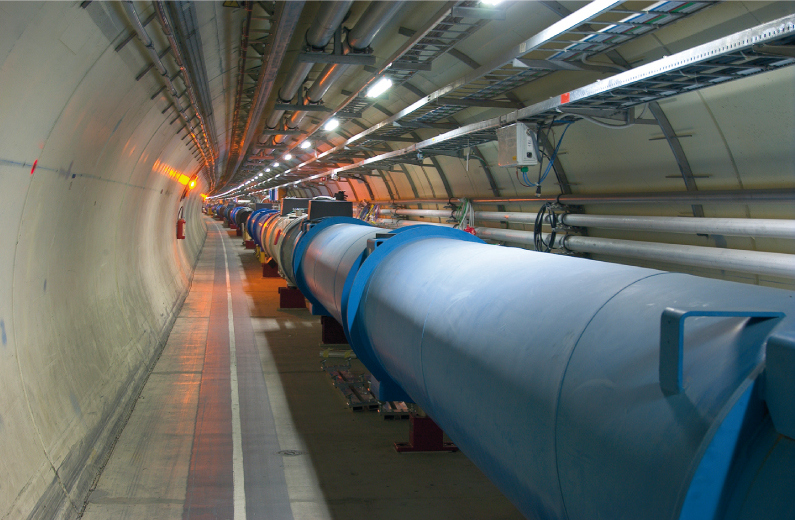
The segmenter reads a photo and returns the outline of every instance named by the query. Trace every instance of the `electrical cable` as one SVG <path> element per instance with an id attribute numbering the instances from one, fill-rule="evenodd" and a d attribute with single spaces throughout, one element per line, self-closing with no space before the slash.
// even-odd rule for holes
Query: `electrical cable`
<path id="1" fill-rule="evenodd" d="M 543 174 L 539 176 L 538 182 L 531 182 L 527 176 L 527 171 L 522 171 L 523 175 L 524 185 L 527 187 L 535 187 L 539 188 L 550 172 L 551 171 L 568 128 L 572 125 L 574 121 L 568 121 L 557 144 L 554 149 L 546 168 Z"/>
<path id="2" fill-rule="evenodd" d="M 558 218 L 554 211 L 554 205 L 551 203 L 545 203 L 539 210 L 536 216 L 534 224 L 533 235 L 534 246 L 537 252 L 550 252 L 554 246 L 557 233 L 557 228 Z M 544 221 L 548 215 L 550 223 L 552 229 L 549 239 L 546 243 L 543 239 L 542 229 Z"/>

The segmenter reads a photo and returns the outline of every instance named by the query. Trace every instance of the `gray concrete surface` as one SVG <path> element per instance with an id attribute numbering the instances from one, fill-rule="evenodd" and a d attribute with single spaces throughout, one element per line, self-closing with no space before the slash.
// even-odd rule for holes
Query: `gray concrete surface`
<path id="1" fill-rule="evenodd" d="M 73 2 L 1 2 L 0 7 L 0 171 L 0 204 L 3 214 L 0 229 L 0 473 L 0 518 L 74 518 L 80 513 L 84 499 L 126 417 L 150 367 L 161 350 L 189 284 L 192 268 L 206 233 L 198 214 L 201 185 L 187 200 L 179 202 L 184 187 L 172 176 L 175 171 L 191 176 L 196 163 L 164 113 L 165 97 L 149 98 L 159 87 L 153 74 L 136 83 L 135 77 L 145 64 L 135 45 L 115 53 L 112 41 L 126 29 L 109 18 L 103 32 L 86 11 Z M 186 205 L 188 239 L 177 242 L 175 235 L 176 216 L 181 203 Z"/>
<path id="2" fill-rule="evenodd" d="M 353 413 L 320 367 L 320 322 L 306 310 L 278 310 L 277 288 L 285 284 L 281 279 L 263 279 L 259 263 L 232 233 L 211 222 L 209 237 L 199 262 L 193 284 L 167 344 L 94 491 L 90 495 L 84 519 L 113 519 L 241 518 L 231 513 L 237 492 L 215 495 L 212 513 L 189 505 L 187 496 L 205 472 L 222 473 L 234 464 L 232 457 L 216 452 L 216 466 L 197 464 L 197 444 L 207 426 L 209 412 L 202 412 L 200 394 L 210 372 L 221 376 L 208 365 L 221 344 L 221 354 L 229 353 L 229 345 L 210 331 L 219 308 L 226 319 L 225 270 L 219 269 L 224 239 L 229 267 L 242 432 L 242 444 L 247 518 L 344 519 L 363 517 L 378 519 L 432 518 L 517 519 L 522 516 L 462 453 L 397 454 L 391 445 L 408 438 L 408 421 L 386 421 L 373 412 Z M 257 428 L 246 428 L 246 406 L 264 407 L 272 421 L 257 421 L 257 412 L 247 412 Z M 229 428 L 214 438 L 217 447 L 231 442 L 232 432 Z M 218 388 L 218 396 L 230 396 L 228 379 L 225 388 Z M 230 477 L 218 481 L 224 487 L 231 483 Z M 354 363 L 354 371 L 364 371 L 362 365 Z M 217 410 L 228 406 L 218 401 Z M 251 384 L 259 378 L 265 385 Z"/>

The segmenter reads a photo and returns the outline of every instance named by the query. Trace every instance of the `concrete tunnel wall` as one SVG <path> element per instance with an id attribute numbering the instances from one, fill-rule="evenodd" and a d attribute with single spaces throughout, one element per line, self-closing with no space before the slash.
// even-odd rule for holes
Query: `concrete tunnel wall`
<path id="1" fill-rule="evenodd" d="M 193 268 L 207 233 L 199 214 L 203 181 L 180 203 L 184 186 L 172 178 L 175 171 L 191 177 L 199 166 L 178 133 L 173 109 L 161 114 L 168 102 L 163 94 L 151 101 L 161 79 L 150 73 L 137 82 L 135 77 L 146 65 L 137 39 L 118 52 L 113 51 L 120 34 L 127 34 L 113 5 L 95 6 L 91 13 L 72 2 L 31 3 L 0 3 L 0 198 L 4 219 L 0 231 L 0 441 L 0 518 L 76 517 L 166 338 L 190 284 Z M 188 223 L 184 242 L 175 240 L 177 211 L 183 202 Z"/>

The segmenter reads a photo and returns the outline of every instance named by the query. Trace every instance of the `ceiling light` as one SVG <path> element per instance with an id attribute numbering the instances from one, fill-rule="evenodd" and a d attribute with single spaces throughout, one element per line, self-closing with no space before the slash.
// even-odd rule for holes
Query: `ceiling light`
<path id="1" fill-rule="evenodd" d="M 268 173 L 266 172 L 271 172 L 271 168 L 266 168 L 265 172 Z"/>
<path id="2" fill-rule="evenodd" d="M 393 84 L 391 79 L 384 77 L 373 85 L 367 92 L 366 97 L 370 98 L 379 96 L 388 90 Z"/>
<path id="3" fill-rule="evenodd" d="M 331 131 L 335 129 L 339 126 L 339 122 L 340 121 L 335 118 L 331 118 L 333 119 L 328 120 L 324 126 L 324 130 L 329 131 Z"/>
<path id="4" fill-rule="evenodd" d="M 292 155 L 288 153 L 284 156 L 284 160 L 290 160 L 292 159 Z"/>
<path id="5" fill-rule="evenodd" d="M 274 162 L 272 166 L 275 167 L 273 168 L 279 167 L 279 163 L 278 162 Z"/>
<path id="6" fill-rule="evenodd" d="M 311 147 L 311 142 L 307 140 L 308 141 L 303 141 L 300 146 L 300 148 L 305 149 L 309 149 L 307 148 Z"/>
<path id="7" fill-rule="evenodd" d="M 503 1 L 501 0 L 482 0 L 482 3 L 493 6 L 500 4 Z"/>

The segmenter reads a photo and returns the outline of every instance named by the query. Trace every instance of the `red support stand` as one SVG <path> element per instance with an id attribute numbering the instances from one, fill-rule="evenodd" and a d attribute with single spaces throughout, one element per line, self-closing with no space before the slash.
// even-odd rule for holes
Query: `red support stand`
<path id="1" fill-rule="evenodd" d="M 244 244 L 246 249 L 255 249 L 255 242 L 252 240 L 246 240 Z"/>
<path id="2" fill-rule="evenodd" d="M 261 265 L 263 266 L 263 277 L 270 278 L 278 278 L 279 276 L 278 268 L 273 260 L 271 260 Z"/>
<path id="3" fill-rule="evenodd" d="M 433 452 L 440 451 L 455 452 L 459 450 L 454 443 L 443 442 L 443 432 L 430 417 L 422 417 L 414 413 L 410 414 L 410 431 L 409 435 L 410 439 L 408 443 L 397 442 L 393 444 L 398 453 L 409 452 Z"/>
<path id="4" fill-rule="evenodd" d="M 230 229 L 237 230 L 238 228 L 236 224 L 230 222 L 230 226 L 229 224 Z"/>
<path id="5" fill-rule="evenodd" d="M 322 344 L 349 344 L 343 329 L 340 323 L 330 316 L 321 316 L 322 336 Z"/>
<path id="6" fill-rule="evenodd" d="M 285 309 L 302 309 L 306 308 L 306 301 L 299 289 L 292 287 L 280 287 L 278 290 L 280 298 L 280 308 Z"/>
<path id="7" fill-rule="evenodd" d="M 242 236 L 242 229 L 236 227 L 236 236 Z"/>

